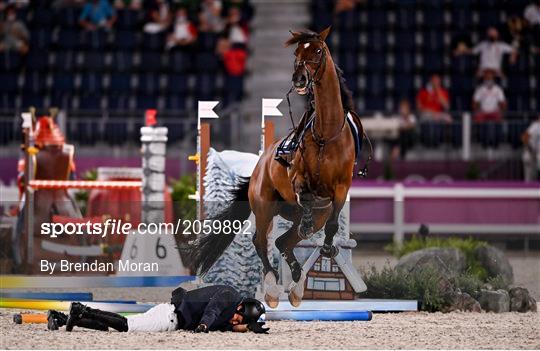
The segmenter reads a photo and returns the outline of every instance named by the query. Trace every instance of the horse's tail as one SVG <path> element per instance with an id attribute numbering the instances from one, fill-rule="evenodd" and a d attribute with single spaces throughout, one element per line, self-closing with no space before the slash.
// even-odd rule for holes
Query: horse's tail
<path id="1" fill-rule="evenodd" d="M 236 237 L 233 229 L 229 234 L 224 234 L 223 230 L 211 233 L 196 240 L 190 249 L 191 265 L 193 270 L 201 274 L 206 273 L 219 258 Z M 242 177 L 238 185 L 234 190 L 230 191 L 231 198 L 228 207 L 216 216 L 208 218 L 205 220 L 218 221 L 222 224 L 218 227 L 223 228 L 224 221 L 231 221 L 228 223 L 234 223 L 234 221 L 245 221 L 250 215 L 251 211 L 249 203 L 248 193 L 250 177 Z"/>

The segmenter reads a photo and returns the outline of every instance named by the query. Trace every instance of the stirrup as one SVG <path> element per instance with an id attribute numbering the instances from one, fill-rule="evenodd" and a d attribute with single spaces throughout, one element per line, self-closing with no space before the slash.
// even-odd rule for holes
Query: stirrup
<path id="1" fill-rule="evenodd" d="M 298 146 L 298 142 L 294 139 L 284 139 L 278 146 L 276 152 L 276 157 L 285 155 L 289 155 L 293 153 L 297 150 Z"/>
<path id="2" fill-rule="evenodd" d="M 274 159 L 281 165 L 286 168 L 288 168 L 292 165 L 290 163 L 280 156 L 275 156 Z"/>

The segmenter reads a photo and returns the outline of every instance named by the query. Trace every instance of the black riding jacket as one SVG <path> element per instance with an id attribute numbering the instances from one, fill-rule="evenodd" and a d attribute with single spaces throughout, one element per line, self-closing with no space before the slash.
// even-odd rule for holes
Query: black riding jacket
<path id="1" fill-rule="evenodd" d="M 189 291 L 179 288 L 173 291 L 171 302 L 175 307 L 175 311 L 178 317 L 178 329 L 191 330 L 196 329 L 199 324 L 205 324 L 211 331 L 215 330 L 228 331 L 232 330 L 232 325 L 229 324 L 229 320 L 233 317 L 238 306 L 242 302 L 242 297 L 234 288 L 224 285 L 214 285 Z"/>

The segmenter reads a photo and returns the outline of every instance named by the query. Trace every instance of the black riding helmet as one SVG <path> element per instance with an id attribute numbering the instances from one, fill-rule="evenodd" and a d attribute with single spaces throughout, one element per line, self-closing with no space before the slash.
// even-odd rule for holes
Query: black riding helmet
<path id="1" fill-rule="evenodd" d="M 248 329 L 256 333 L 267 333 L 270 328 L 263 328 L 264 322 L 259 322 L 259 320 L 265 312 L 265 308 L 263 304 L 258 300 L 253 298 L 244 298 L 240 304 L 240 309 L 236 312 L 243 317 L 243 324 L 247 324 Z"/>

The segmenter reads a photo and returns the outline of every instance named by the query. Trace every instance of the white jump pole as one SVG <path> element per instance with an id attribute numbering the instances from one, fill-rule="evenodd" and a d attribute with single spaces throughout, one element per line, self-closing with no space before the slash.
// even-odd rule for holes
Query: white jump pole
<path id="1" fill-rule="evenodd" d="M 197 218 L 202 220 L 203 214 L 203 201 L 204 193 L 203 180 L 204 171 L 203 167 L 206 167 L 206 159 L 208 150 L 207 149 L 209 145 L 202 145 L 202 134 L 204 134 L 206 140 L 210 135 L 209 126 L 201 124 L 201 118 L 220 118 L 213 109 L 218 105 L 219 101 L 198 101 L 197 132 L 197 153 L 188 157 L 188 159 L 196 162 L 197 168 L 197 176 L 196 193 L 189 196 L 189 198 L 198 201 Z M 205 140 L 205 144 L 210 141 Z"/>
<path id="2" fill-rule="evenodd" d="M 265 150 L 267 146 L 273 142 L 273 140 L 267 140 L 267 133 L 273 134 L 273 128 L 270 132 L 270 127 L 267 127 L 265 119 L 265 116 L 284 116 L 281 112 L 277 107 L 284 99 L 277 99 L 263 98 L 261 105 L 261 144 L 259 154 L 261 154 Z"/>
<path id="3" fill-rule="evenodd" d="M 28 268 L 31 269 L 33 261 L 33 243 L 34 239 L 33 237 L 34 227 L 34 190 L 29 185 L 34 176 L 34 157 L 38 150 L 35 147 L 35 138 L 33 124 L 33 112 L 26 112 L 21 114 L 25 143 L 25 209 L 25 222 L 24 220 L 25 225 L 24 229 L 27 236 L 27 258 Z"/>

